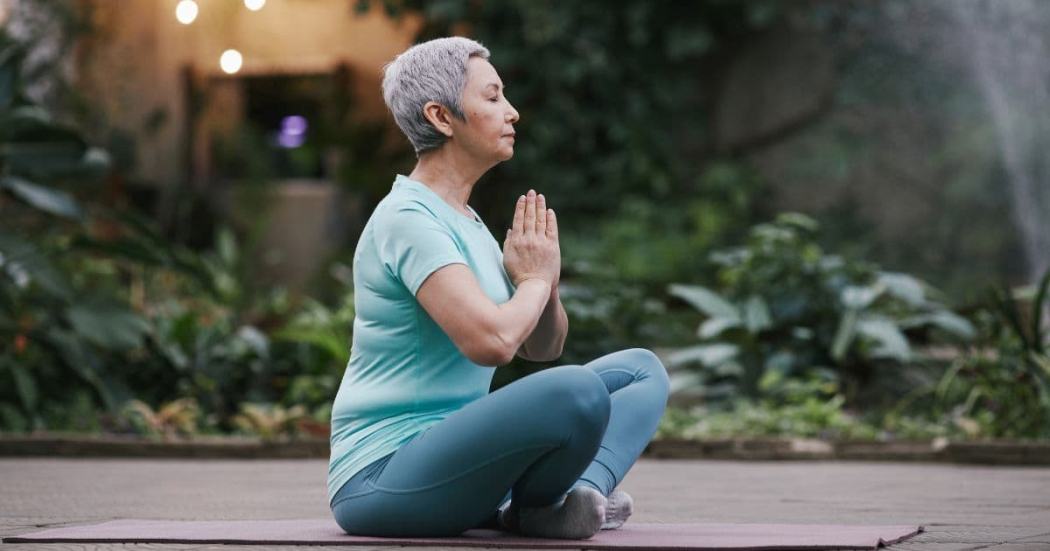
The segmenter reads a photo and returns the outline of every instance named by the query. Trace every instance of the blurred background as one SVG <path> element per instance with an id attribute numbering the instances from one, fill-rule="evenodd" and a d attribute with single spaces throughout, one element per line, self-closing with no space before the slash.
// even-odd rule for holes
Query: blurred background
<path id="1" fill-rule="evenodd" d="M 697 0 L 692 2 L 471 0 L 0 0 L 0 431 L 124 433 L 164 439 L 209 434 L 328 438 L 331 405 L 350 354 L 354 314 L 351 260 L 361 228 L 398 173 L 409 174 L 416 158 L 381 100 L 382 67 L 414 43 L 440 36 L 465 35 L 485 43 L 520 115 L 515 157 L 485 175 L 470 200 L 497 237 L 509 225 L 515 197 L 534 187 L 558 210 L 562 235 L 562 298 L 571 321 L 564 357 L 545 365 L 518 360 L 496 371 L 493 390 L 534 371 L 635 346 L 656 350 L 672 374 L 673 396 L 657 437 L 694 438 L 724 434 L 879 439 L 1045 439 L 1050 436 L 1050 160 L 1050 4 L 1033 0 Z"/>

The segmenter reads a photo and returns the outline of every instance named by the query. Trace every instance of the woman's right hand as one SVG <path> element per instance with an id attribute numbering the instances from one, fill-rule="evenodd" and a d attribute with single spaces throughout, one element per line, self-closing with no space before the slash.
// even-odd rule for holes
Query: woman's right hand
<path id="1" fill-rule="evenodd" d="M 537 195 L 533 189 L 528 194 L 520 197 L 517 203 L 512 228 L 508 230 L 503 248 L 504 258 L 504 268 L 516 288 L 525 279 L 540 278 L 555 287 L 560 277 L 561 262 L 557 223 L 554 211 L 546 208 L 545 199 L 542 195 Z"/>

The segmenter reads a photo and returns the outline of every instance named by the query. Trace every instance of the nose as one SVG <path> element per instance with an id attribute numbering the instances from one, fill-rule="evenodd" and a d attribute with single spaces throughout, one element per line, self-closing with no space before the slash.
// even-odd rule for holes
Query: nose
<path id="1" fill-rule="evenodd" d="M 508 101 L 508 105 L 510 109 L 509 114 L 508 112 L 509 117 L 508 122 L 512 123 L 516 123 L 519 119 L 519 113 Z"/>

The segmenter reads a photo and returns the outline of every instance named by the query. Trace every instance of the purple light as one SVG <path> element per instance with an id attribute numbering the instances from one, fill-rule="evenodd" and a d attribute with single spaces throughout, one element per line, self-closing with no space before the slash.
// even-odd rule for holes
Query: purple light
<path id="1" fill-rule="evenodd" d="M 290 134 L 282 132 L 277 136 L 277 141 L 280 146 L 284 148 L 296 148 L 302 145 L 305 140 L 305 136 L 302 134 Z"/>
<path id="2" fill-rule="evenodd" d="M 281 124 L 281 130 L 282 134 L 296 135 L 300 135 L 304 134 L 308 127 L 307 121 L 304 117 L 296 115 L 283 117 Z"/>

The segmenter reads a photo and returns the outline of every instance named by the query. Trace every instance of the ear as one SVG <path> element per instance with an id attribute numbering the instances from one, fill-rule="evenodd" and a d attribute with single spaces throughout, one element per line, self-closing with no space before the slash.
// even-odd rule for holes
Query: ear
<path id="1" fill-rule="evenodd" d="M 453 133 L 451 122 L 453 116 L 449 109 L 443 105 L 433 101 L 429 101 L 424 105 L 423 112 L 425 118 L 441 133 L 450 138 L 452 137 Z"/>

